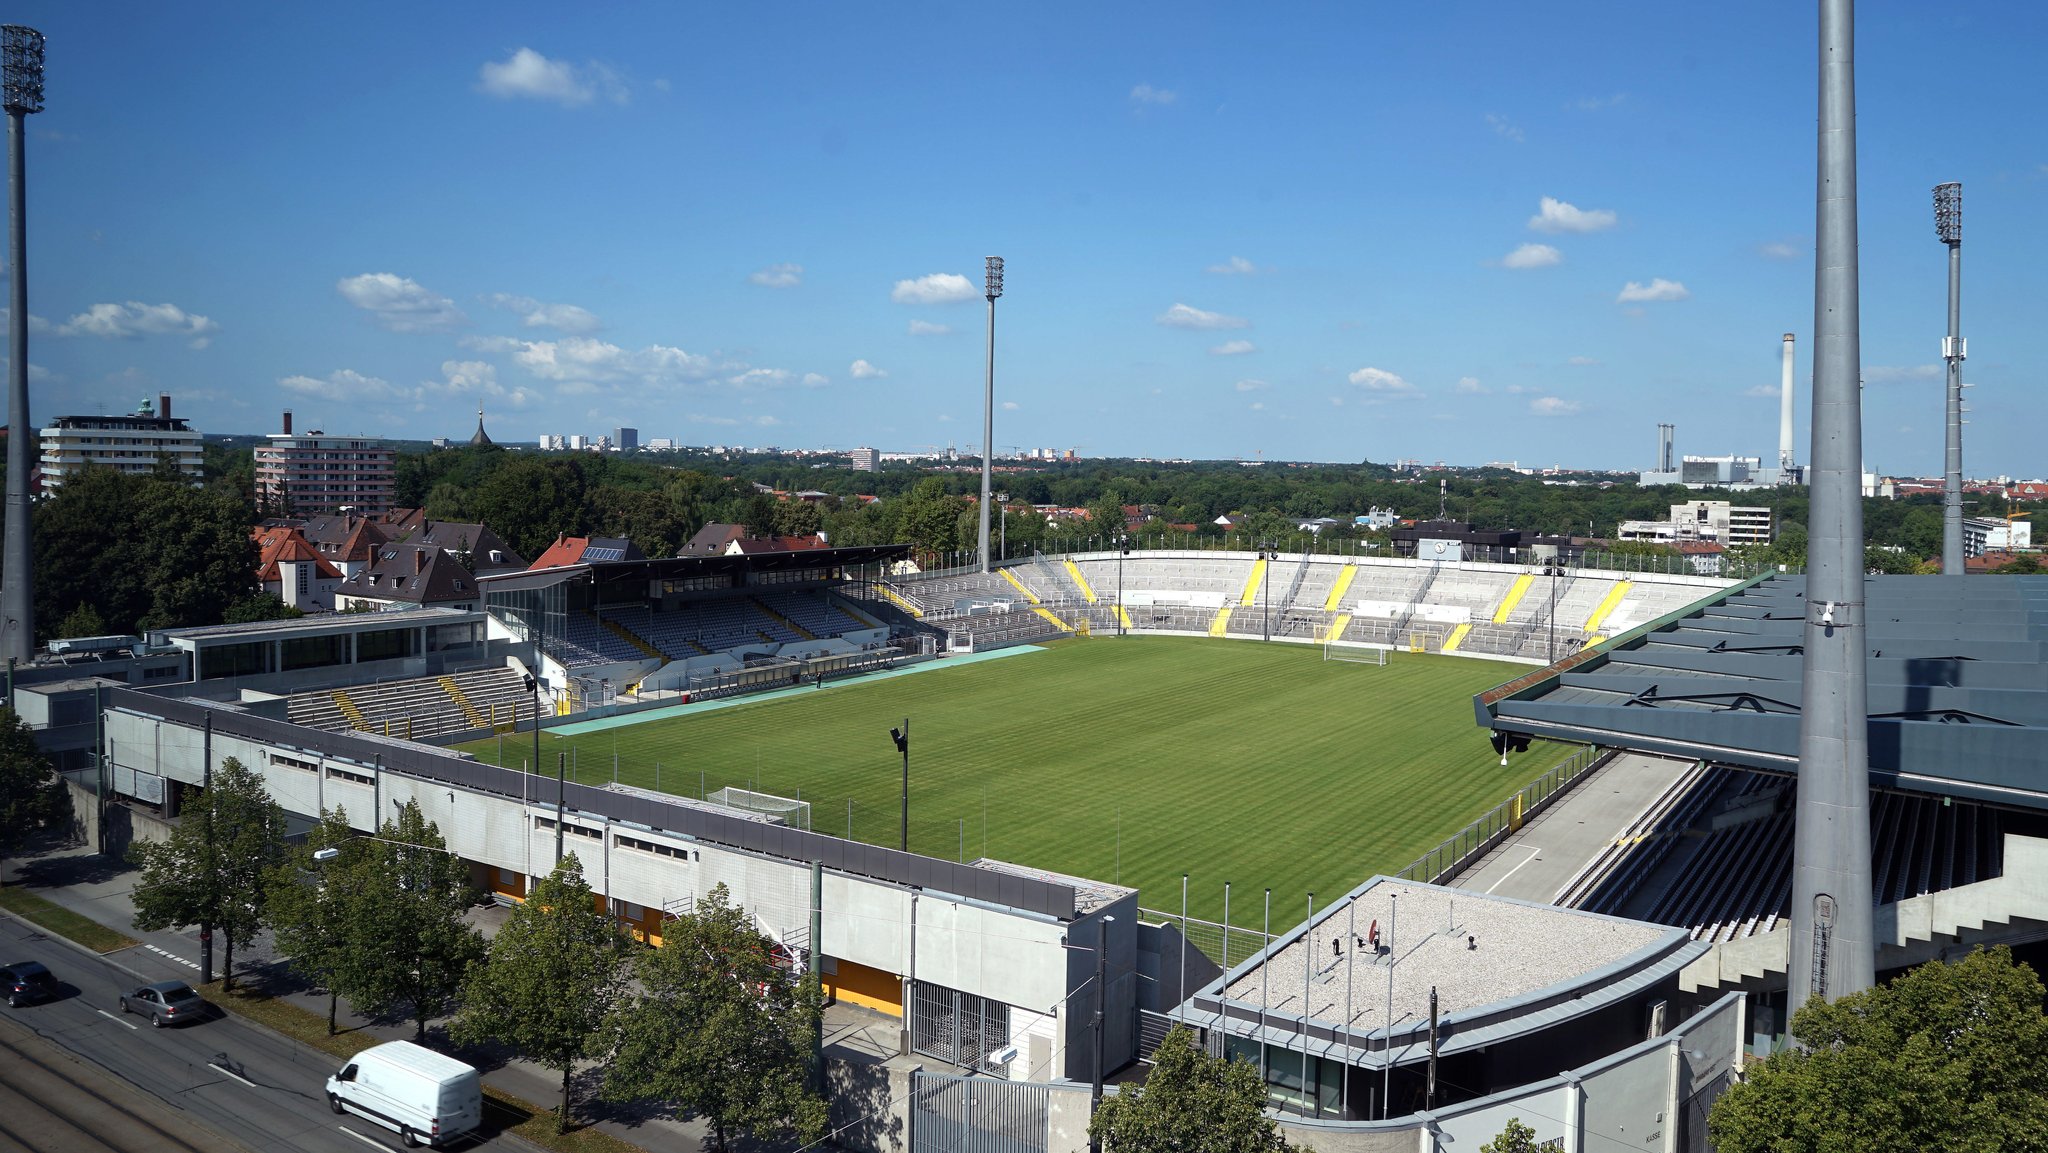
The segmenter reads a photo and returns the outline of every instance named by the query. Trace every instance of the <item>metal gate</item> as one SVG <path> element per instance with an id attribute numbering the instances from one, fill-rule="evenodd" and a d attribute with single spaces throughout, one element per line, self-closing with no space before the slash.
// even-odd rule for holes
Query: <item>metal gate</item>
<path id="1" fill-rule="evenodd" d="M 911 1116 L 912 1153 L 1046 1153 L 1051 1086 L 1043 1083 L 1013 1082 L 988 1077 L 960 1076 L 919 1072 L 914 1074 Z"/>
<path id="2" fill-rule="evenodd" d="M 1009 1008 L 1007 1004 L 920 980 L 913 984 L 912 1048 L 917 1052 L 969 1069 L 995 1074 L 999 1067 L 989 1061 L 991 1055 L 1009 1045 Z"/>

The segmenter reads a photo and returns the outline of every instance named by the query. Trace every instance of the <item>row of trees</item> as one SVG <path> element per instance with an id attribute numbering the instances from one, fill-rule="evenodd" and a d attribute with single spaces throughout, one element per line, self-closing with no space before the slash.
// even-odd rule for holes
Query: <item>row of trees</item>
<path id="1" fill-rule="evenodd" d="M 464 861 L 448 851 L 437 826 L 409 801 L 370 838 L 355 834 L 343 810 L 328 810 L 299 846 L 287 845 L 282 814 L 256 773 L 228 758 L 167 841 L 135 847 L 142 874 L 135 889 L 136 925 L 145 930 L 197 925 L 226 941 L 223 987 L 233 982 L 233 955 L 268 927 L 293 969 L 328 993 L 328 1030 L 336 1031 L 339 1000 L 370 1017 L 412 1021 L 415 1039 L 425 1042 L 429 1020 L 453 1014 L 449 1034 L 458 1044 L 506 1046 L 563 1076 L 558 1130 L 573 1116 L 574 1071 L 585 1062 L 603 1062 L 602 1097 L 611 1100 L 652 1100 L 707 1121 L 720 1148 L 737 1136 L 815 1140 L 825 1129 L 826 1109 L 812 1082 L 811 1046 L 823 1007 L 813 979 L 796 980 L 774 964 L 770 943 L 720 885 L 669 926 L 661 949 L 642 949 L 623 933 L 588 884 L 575 854 L 564 856 L 488 942 L 464 918 L 478 898 Z"/>

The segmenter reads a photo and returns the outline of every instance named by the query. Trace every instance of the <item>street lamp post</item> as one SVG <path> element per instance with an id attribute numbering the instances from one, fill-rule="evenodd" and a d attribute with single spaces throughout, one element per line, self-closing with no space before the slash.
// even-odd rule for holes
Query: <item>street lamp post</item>
<path id="1" fill-rule="evenodd" d="M 1557 588 L 1557 578 L 1563 574 L 1563 563 L 1559 560 L 1554 559 L 1546 563 L 1545 575 L 1549 580 L 1549 599 L 1550 603 L 1548 619 L 1548 663 L 1554 664 L 1556 660 L 1555 654 L 1556 636 L 1555 620 Z"/>
<path id="2" fill-rule="evenodd" d="M 908 852 L 909 775 L 910 761 L 909 717 L 905 717 L 901 728 L 891 728 L 890 735 L 902 757 L 901 823 L 900 828 L 900 850 Z"/>
<path id="3" fill-rule="evenodd" d="M 996 494 L 999 540 L 998 555 L 999 559 L 1007 559 L 1006 533 L 1007 525 L 1007 503 L 1009 499 L 1009 494 L 1005 492 Z"/>
<path id="4" fill-rule="evenodd" d="M 982 573 L 990 573 L 990 519 L 993 423 L 993 384 L 995 337 L 995 303 L 1003 290 L 1003 258 L 999 256 L 985 257 L 985 295 L 988 305 L 988 319 L 979 529 L 979 568 Z"/>
<path id="5" fill-rule="evenodd" d="M 1938 238 L 1949 248 L 1948 301 L 1948 333 L 1943 343 L 1943 359 L 1946 365 L 1947 403 L 1943 514 L 1943 575 L 1961 576 L 1964 572 L 1964 547 L 1962 527 L 1962 396 L 1961 365 L 1966 355 L 1966 344 L 1960 334 L 1961 184 L 1952 182 L 1939 185 L 1933 191 Z"/>
<path id="6" fill-rule="evenodd" d="M 0 650 L 11 663 L 28 661 L 35 649 L 30 480 L 36 446 L 29 415 L 28 290 L 25 217 L 25 115 L 43 111 L 44 36 L 33 28 L 10 24 L 0 27 L 0 104 L 4 104 L 8 128 L 9 176 L 9 270 L 12 290 L 9 326 L 8 415 L 13 432 L 7 447 L 4 537 L 0 537 L 0 553 L 5 553 L 0 575 Z M 11 678 L 8 703 L 13 704 Z"/>
<path id="7" fill-rule="evenodd" d="M 1263 616 L 1262 637 L 1264 641 L 1270 642 L 1270 584 L 1271 579 L 1270 564 L 1277 556 L 1277 546 L 1269 540 L 1261 541 L 1258 555 L 1260 560 L 1265 561 L 1268 567 L 1261 575 L 1261 596 Z"/>

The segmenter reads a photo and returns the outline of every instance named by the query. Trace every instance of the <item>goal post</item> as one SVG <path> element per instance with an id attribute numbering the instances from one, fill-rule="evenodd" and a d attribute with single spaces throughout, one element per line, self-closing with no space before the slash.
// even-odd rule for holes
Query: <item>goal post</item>
<path id="1" fill-rule="evenodd" d="M 1331 661 L 1379 666 L 1388 664 L 1388 646 L 1375 644 L 1347 643 L 1327 639 L 1323 646 L 1323 657 L 1326 662 Z"/>
<path id="2" fill-rule="evenodd" d="M 808 831 L 812 828 L 810 802 L 727 786 L 713 792 L 705 800 L 711 804 L 774 818 L 784 825 Z"/>
<path id="3" fill-rule="evenodd" d="M 1442 629 L 1411 629 L 1405 639 L 1405 648 L 1409 653 L 1441 653 L 1445 635 Z"/>

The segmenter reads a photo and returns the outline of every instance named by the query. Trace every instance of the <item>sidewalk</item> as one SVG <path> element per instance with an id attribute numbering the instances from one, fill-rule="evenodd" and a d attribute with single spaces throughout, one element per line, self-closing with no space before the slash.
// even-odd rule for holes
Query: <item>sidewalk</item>
<path id="1" fill-rule="evenodd" d="M 100 857 L 81 847 L 65 847 L 7 861 L 4 879 L 57 905 L 136 938 L 143 944 L 106 956 L 149 980 L 175 978 L 198 981 L 199 946 L 196 930 L 143 932 L 134 928 L 133 888 L 140 871 L 126 862 Z M 612 1104 L 596 1100 L 597 1069 L 589 1066 L 575 1074 L 579 1119 L 652 1153 L 700 1153 L 711 1148 L 708 1126 L 699 1120 L 674 1121 L 646 1103 Z M 486 1084 L 541 1108 L 554 1109 L 561 1101 L 559 1072 L 499 1053 L 463 1050 L 448 1039 L 445 1018 L 429 1022 L 428 1045 L 459 1056 L 483 1070 Z M 827 1006 L 824 1025 L 826 1056 L 859 1064 L 878 1064 L 896 1055 L 898 1020 L 849 1004 Z M 325 1020 L 328 997 L 310 990 L 277 958 L 267 933 L 251 947 L 235 952 L 236 982 L 256 986 Z M 411 1022 L 376 1022 L 351 1012 L 344 998 L 336 1021 L 344 1032 L 359 1032 L 377 1041 L 413 1039 Z M 511 910 L 494 904 L 472 909 L 467 919 L 489 938 L 503 925 Z M 217 940 L 214 957 L 216 978 L 225 955 Z"/>

